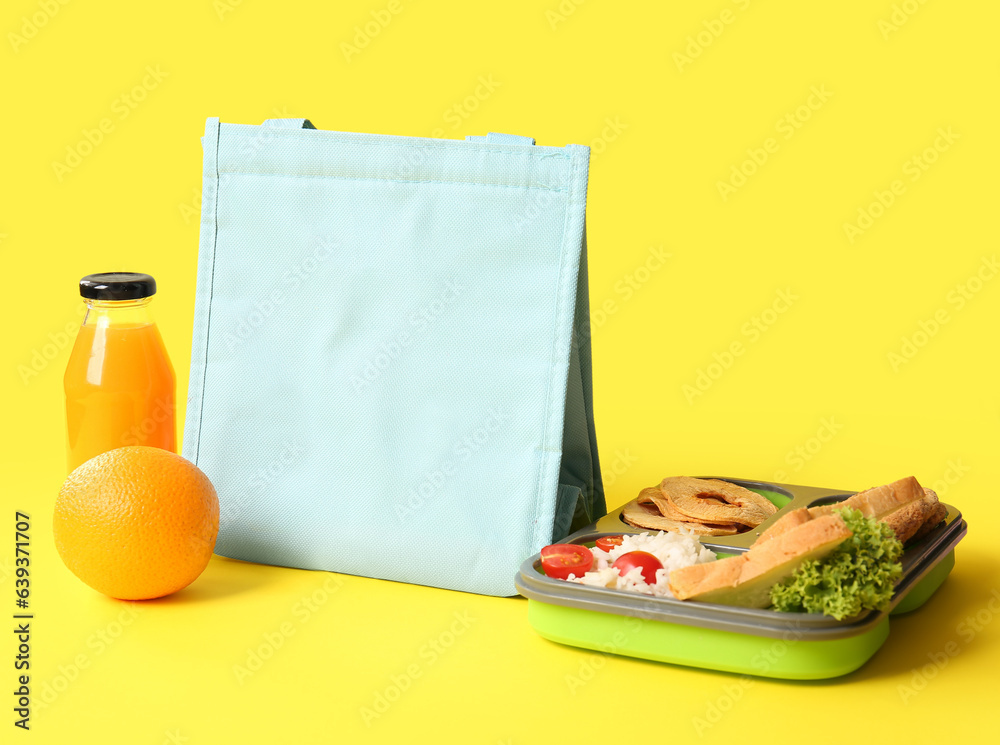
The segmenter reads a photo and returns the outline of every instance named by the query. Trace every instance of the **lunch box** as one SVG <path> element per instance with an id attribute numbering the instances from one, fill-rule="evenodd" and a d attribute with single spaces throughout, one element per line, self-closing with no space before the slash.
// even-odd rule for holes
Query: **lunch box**
<path id="1" fill-rule="evenodd" d="M 544 576 L 538 553 L 524 561 L 514 581 L 519 592 L 528 599 L 528 621 L 541 636 L 560 643 L 620 655 L 741 674 L 784 679 L 826 679 L 854 672 L 877 652 L 889 634 L 890 616 L 914 611 L 930 598 L 954 567 L 954 548 L 967 532 L 967 525 L 956 508 L 948 505 L 946 518 L 930 533 L 907 547 L 902 557 L 902 574 L 888 609 L 871 611 L 840 621 L 822 614 L 790 613 L 660 597 L 574 583 Z M 764 495 L 780 509 L 754 530 L 732 536 L 705 536 L 700 542 L 721 557 L 746 552 L 760 534 L 790 510 L 839 502 L 855 493 L 842 490 L 721 478 Z M 601 536 L 653 532 L 626 524 L 619 508 L 562 541 L 590 546 Z"/>

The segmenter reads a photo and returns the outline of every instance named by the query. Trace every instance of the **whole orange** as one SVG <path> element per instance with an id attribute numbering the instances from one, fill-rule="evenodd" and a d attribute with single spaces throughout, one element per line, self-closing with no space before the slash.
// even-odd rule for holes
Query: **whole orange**
<path id="1" fill-rule="evenodd" d="M 74 470 L 63 483 L 55 505 L 54 536 L 57 549 L 66 566 L 87 585 L 114 598 L 132 600 L 157 598 L 183 589 L 202 573 L 213 551 L 219 527 L 219 504 L 216 492 L 206 475 L 192 463 L 170 451 L 144 446 L 130 446 L 108 451 L 87 461 Z"/>

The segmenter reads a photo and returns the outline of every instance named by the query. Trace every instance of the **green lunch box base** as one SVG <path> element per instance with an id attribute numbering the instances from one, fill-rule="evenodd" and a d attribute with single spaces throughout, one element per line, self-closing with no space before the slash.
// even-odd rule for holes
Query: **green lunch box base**
<path id="1" fill-rule="evenodd" d="M 830 640 L 778 639 L 698 627 L 643 620 L 634 617 L 592 611 L 529 600 L 528 614 L 530 625 L 543 637 L 555 642 L 615 654 L 675 664 L 757 676 L 796 680 L 811 680 L 833 678 L 855 671 L 871 658 L 889 636 L 889 617 L 883 618 L 876 626 L 859 635 Z M 919 607 L 939 588 L 954 566 L 953 550 L 902 601 L 891 615 L 908 612 Z M 572 629 L 572 636 L 566 634 L 566 629 Z"/>

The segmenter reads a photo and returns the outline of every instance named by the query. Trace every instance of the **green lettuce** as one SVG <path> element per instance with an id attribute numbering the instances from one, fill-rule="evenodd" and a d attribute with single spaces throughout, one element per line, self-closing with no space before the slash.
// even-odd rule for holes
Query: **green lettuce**
<path id="1" fill-rule="evenodd" d="M 837 511 L 853 534 L 822 560 L 805 561 L 792 576 L 771 588 L 771 602 L 778 611 L 822 613 L 840 620 L 857 615 L 863 610 L 884 610 L 891 601 L 895 583 L 901 575 L 901 565 L 899 561 L 903 548 L 893 531 L 886 523 L 865 516 L 858 510 L 846 508 Z"/>

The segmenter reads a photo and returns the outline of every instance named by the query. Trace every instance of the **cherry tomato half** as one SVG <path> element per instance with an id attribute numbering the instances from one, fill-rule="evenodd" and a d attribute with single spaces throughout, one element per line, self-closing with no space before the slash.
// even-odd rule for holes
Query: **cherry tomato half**
<path id="1" fill-rule="evenodd" d="M 570 574 L 580 577 L 591 569 L 595 558 L 588 547 L 572 544 L 554 544 L 544 547 L 541 551 L 541 560 L 543 571 L 547 576 L 560 579 L 568 579 Z"/>
<path id="2" fill-rule="evenodd" d="M 596 540 L 596 547 L 604 551 L 609 552 L 614 548 L 623 544 L 623 537 L 621 534 L 616 536 L 605 536 L 601 537 Z"/>
<path id="3" fill-rule="evenodd" d="M 650 553 L 642 551 L 633 551 L 622 555 L 611 565 L 623 576 L 636 567 L 640 568 L 643 579 L 648 585 L 656 584 L 656 571 L 664 567 L 658 558 Z"/>

